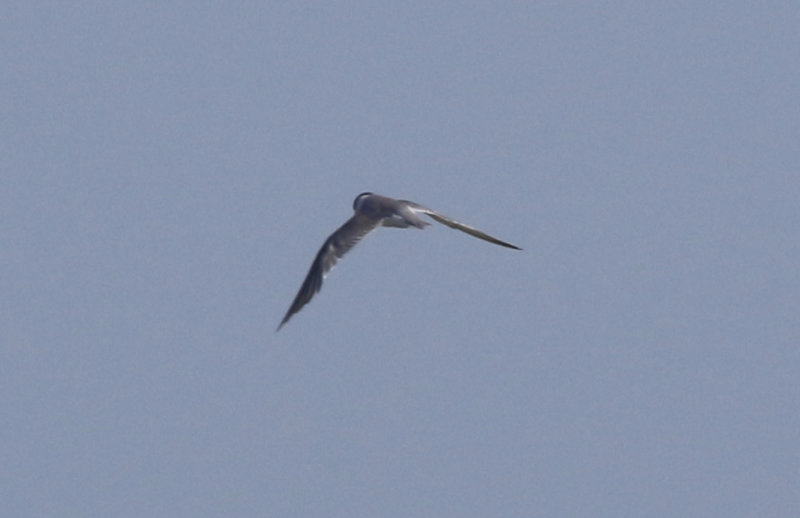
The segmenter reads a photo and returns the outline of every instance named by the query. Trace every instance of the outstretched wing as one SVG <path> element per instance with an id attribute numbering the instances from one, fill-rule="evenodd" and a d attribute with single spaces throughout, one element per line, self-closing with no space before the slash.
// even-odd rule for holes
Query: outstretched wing
<path id="1" fill-rule="evenodd" d="M 329 236 L 321 247 L 309 269 L 308 273 L 295 298 L 276 331 L 280 329 L 289 319 L 311 300 L 316 293 L 320 291 L 324 279 L 342 257 L 351 249 L 368 233 L 376 227 L 379 221 L 356 214 Z"/>
<path id="2" fill-rule="evenodd" d="M 513 249 L 522 250 L 521 248 L 493 237 L 475 228 L 462 223 L 442 215 L 428 208 L 413 202 L 404 201 L 413 211 L 425 214 L 436 221 L 449 227 L 466 233 L 494 244 Z"/>

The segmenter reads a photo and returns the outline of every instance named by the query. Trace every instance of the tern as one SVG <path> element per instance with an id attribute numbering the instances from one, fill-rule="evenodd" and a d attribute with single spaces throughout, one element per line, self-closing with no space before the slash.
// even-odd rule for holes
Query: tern
<path id="1" fill-rule="evenodd" d="M 303 308 L 322 287 L 323 280 L 342 257 L 370 232 L 378 227 L 404 228 L 413 227 L 421 229 L 431 224 L 419 216 L 425 215 L 442 224 L 497 245 L 516 250 L 523 250 L 516 246 L 498 239 L 468 225 L 461 223 L 414 202 L 386 197 L 368 192 L 358 194 L 353 203 L 354 215 L 327 238 L 318 252 L 308 271 L 307 275 L 294 300 L 276 330 L 277 332 L 295 314 Z"/>

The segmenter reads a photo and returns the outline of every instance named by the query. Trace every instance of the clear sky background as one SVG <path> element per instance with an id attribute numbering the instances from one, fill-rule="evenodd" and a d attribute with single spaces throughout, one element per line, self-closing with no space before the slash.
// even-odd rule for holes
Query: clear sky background
<path id="1" fill-rule="evenodd" d="M 797 517 L 800 490 L 800 3 L 790 2 L 12 2 L 0 12 L 0 405 L 0 499 L 6 516 L 600 517 Z M 352 200 L 362 190 L 413 200 L 525 248 L 520 252 L 497 247 L 437 224 L 424 230 L 380 229 L 358 245 L 329 276 L 321 293 L 281 330 L 274 332 L 325 237 L 351 215 Z"/>

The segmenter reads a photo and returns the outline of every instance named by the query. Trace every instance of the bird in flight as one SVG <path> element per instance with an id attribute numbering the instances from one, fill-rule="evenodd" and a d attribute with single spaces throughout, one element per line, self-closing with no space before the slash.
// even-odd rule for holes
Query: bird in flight
<path id="1" fill-rule="evenodd" d="M 358 195 L 353 202 L 354 215 L 327 238 L 318 252 L 294 300 L 276 330 L 280 329 L 293 315 L 301 310 L 321 288 L 323 280 L 341 258 L 367 234 L 379 226 L 395 228 L 404 228 L 413 227 L 421 229 L 431 224 L 419 216 L 425 215 L 442 224 L 497 245 L 518 250 L 523 250 L 516 246 L 493 237 L 481 231 L 442 215 L 426 207 L 407 200 L 399 200 L 366 192 Z"/>

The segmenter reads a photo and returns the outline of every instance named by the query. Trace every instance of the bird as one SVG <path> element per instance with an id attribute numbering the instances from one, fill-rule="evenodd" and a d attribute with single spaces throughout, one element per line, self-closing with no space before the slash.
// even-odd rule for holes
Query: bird
<path id="1" fill-rule="evenodd" d="M 421 230 L 431 224 L 420 216 L 426 215 L 437 222 L 491 243 L 511 249 L 522 250 L 521 248 L 491 236 L 475 228 L 459 222 L 412 201 L 396 199 L 364 191 L 354 199 L 353 205 L 354 215 L 327 238 L 317 253 L 297 294 L 277 328 L 277 332 L 320 291 L 324 279 L 342 257 L 370 232 L 378 227 L 401 228 L 413 227 Z"/>

